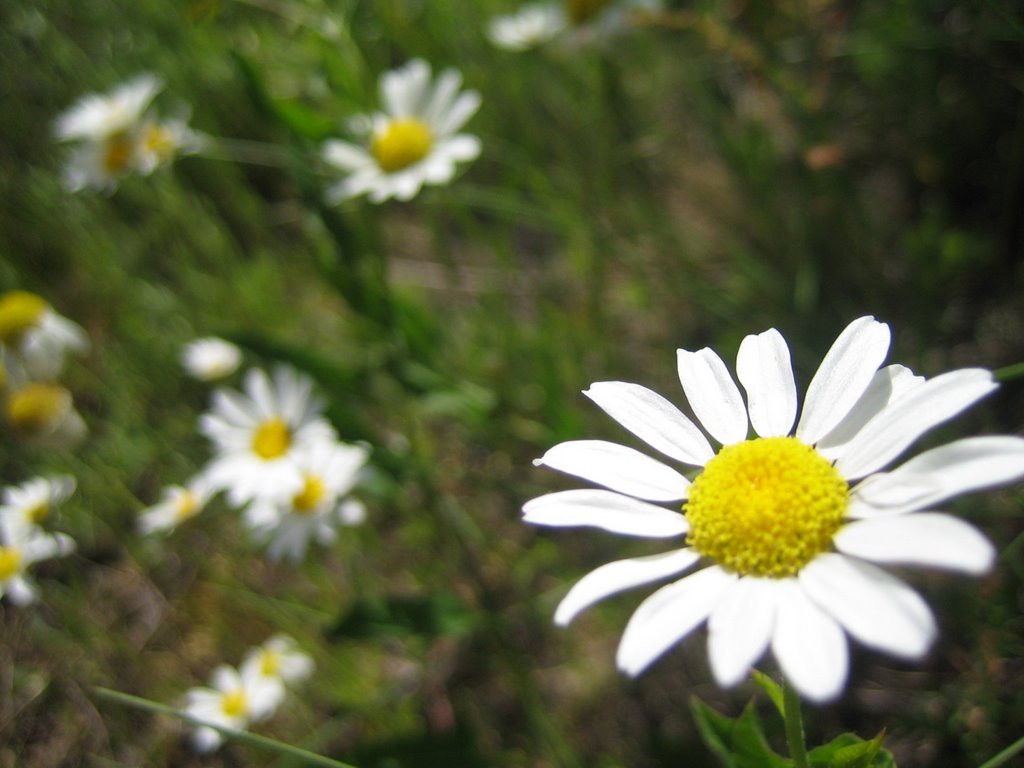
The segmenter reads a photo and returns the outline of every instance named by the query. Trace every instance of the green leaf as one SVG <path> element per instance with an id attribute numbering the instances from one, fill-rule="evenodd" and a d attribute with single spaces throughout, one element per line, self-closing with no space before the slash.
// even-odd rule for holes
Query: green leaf
<path id="1" fill-rule="evenodd" d="M 267 115 L 273 117 L 293 134 L 304 139 L 319 142 L 337 133 L 334 121 L 298 103 L 275 100 L 268 92 L 263 77 L 254 64 L 236 50 L 232 54 L 244 81 L 250 97 L 257 107 Z"/>
<path id="2" fill-rule="evenodd" d="M 361 639 L 415 635 L 433 637 L 465 634 L 472 629 L 477 620 L 476 615 L 455 596 L 447 592 L 429 596 L 397 597 L 383 599 L 370 597 L 358 600 L 326 633 L 330 639 L 352 638 Z"/>
<path id="3" fill-rule="evenodd" d="M 808 755 L 813 768 L 895 768 L 896 764 L 891 754 L 882 748 L 885 734 L 884 729 L 868 742 L 852 733 L 841 734 L 827 744 L 811 750 Z"/>
<path id="4" fill-rule="evenodd" d="M 698 728 L 705 743 L 726 768 L 791 768 L 793 762 L 773 752 L 768 743 L 752 700 L 738 719 L 732 719 L 712 709 L 696 698 L 691 698 L 691 706 Z"/>
<path id="5" fill-rule="evenodd" d="M 782 687 L 771 677 L 757 670 L 753 670 L 752 675 L 754 682 L 764 690 L 781 716 L 785 719 L 785 715 L 784 696 Z"/>

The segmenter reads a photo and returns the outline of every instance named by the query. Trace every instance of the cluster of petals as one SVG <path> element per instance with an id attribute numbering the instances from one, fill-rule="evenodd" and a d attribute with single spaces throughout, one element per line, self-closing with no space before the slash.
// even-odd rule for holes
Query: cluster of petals
<path id="1" fill-rule="evenodd" d="M 393 198 L 406 202 L 416 196 L 424 185 L 445 185 L 455 176 L 457 163 L 473 161 L 480 154 L 481 146 L 477 136 L 458 132 L 480 107 L 480 95 L 475 91 L 462 89 L 462 75 L 454 69 L 445 70 L 434 79 L 429 65 L 421 59 L 414 59 L 404 66 L 382 74 L 379 85 L 381 110 L 373 114 L 358 116 L 351 122 L 364 136 L 362 142 L 356 143 L 335 139 L 325 143 L 322 151 L 324 162 L 346 173 L 345 178 L 329 187 L 326 194 L 328 203 L 335 204 L 365 194 L 375 204 Z M 373 152 L 373 144 L 397 124 L 410 121 L 422 129 L 424 145 L 408 163 L 395 168 L 385 168 Z"/>
<path id="2" fill-rule="evenodd" d="M 615 2 L 581 2 L 577 0 L 564 0 L 560 2 L 535 2 L 525 4 L 513 13 L 494 17 L 488 24 L 487 35 L 492 44 L 499 48 L 517 52 L 532 49 L 557 40 L 584 42 L 603 39 L 628 27 L 630 14 L 634 12 L 657 10 L 661 4 L 659 0 L 619 0 Z M 585 13 L 573 6 L 588 7 Z"/>
<path id="3" fill-rule="evenodd" d="M 994 560 L 993 546 L 974 526 L 935 509 L 938 504 L 963 493 L 1010 483 L 1024 476 L 1024 439 L 1008 436 L 967 437 L 926 451 L 891 470 L 885 469 L 928 431 L 958 414 L 997 388 L 990 372 L 980 369 L 959 369 L 927 380 L 901 365 L 884 365 L 890 342 L 889 326 L 864 316 L 848 325 L 827 353 L 807 389 L 800 412 L 788 346 L 776 329 L 743 339 L 735 366 L 746 400 L 720 357 L 711 350 L 678 351 L 678 375 L 689 406 L 703 430 L 664 397 L 636 383 L 596 382 L 583 394 L 649 447 L 680 464 L 701 469 L 718 454 L 713 445 L 730 446 L 747 441 L 750 428 L 758 438 L 793 436 L 830 462 L 849 486 L 847 507 L 829 549 L 814 556 L 793 577 L 773 578 L 737 573 L 685 546 L 657 555 L 611 562 L 589 573 L 570 590 L 556 610 L 555 622 L 565 626 L 584 609 L 615 593 L 696 570 L 657 590 L 642 602 L 626 626 L 617 654 L 618 667 L 635 676 L 687 635 L 706 623 L 710 666 L 716 681 L 725 688 L 740 683 L 769 648 L 787 679 L 807 700 L 826 701 L 842 692 L 849 668 L 848 637 L 876 650 L 913 661 L 927 652 L 937 634 L 935 617 L 918 592 L 880 566 L 891 565 L 932 567 L 976 575 L 988 571 Z M 688 535 L 685 501 L 692 481 L 668 464 L 628 447 L 604 441 L 570 441 L 553 447 L 536 463 L 588 480 L 607 489 L 562 490 L 525 503 L 524 520 L 544 526 L 591 526 L 622 535 L 665 539 Z M 682 512 L 661 505 L 665 502 L 683 503 Z"/>
<path id="4" fill-rule="evenodd" d="M 224 339 L 217 337 L 204 337 L 192 341 L 184 346 L 181 356 L 181 363 L 187 373 L 195 379 L 207 382 L 225 378 L 236 371 L 242 361 L 242 353 L 238 346 Z"/>

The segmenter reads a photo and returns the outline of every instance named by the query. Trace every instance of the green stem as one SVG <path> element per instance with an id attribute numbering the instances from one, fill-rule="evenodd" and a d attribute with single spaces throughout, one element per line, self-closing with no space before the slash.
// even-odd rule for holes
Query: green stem
<path id="1" fill-rule="evenodd" d="M 994 371 L 994 376 L 999 382 L 1004 382 L 1019 378 L 1024 377 L 1024 362 L 1019 363 L 1004 367 Z"/>
<path id="2" fill-rule="evenodd" d="M 150 712 L 172 716 L 194 725 L 209 727 L 238 742 L 279 754 L 301 759 L 304 765 L 319 766 L 326 768 L 355 768 L 355 767 L 276 740 L 250 733 L 224 728 L 193 717 L 179 710 L 136 696 L 97 686 L 93 689 L 97 696 L 123 705 Z"/>
<path id="3" fill-rule="evenodd" d="M 1015 742 L 981 765 L 979 768 L 996 768 L 1005 764 L 1012 758 L 1024 751 L 1024 737 L 1022 737 Z"/>
<path id="4" fill-rule="evenodd" d="M 790 755 L 793 760 L 795 768 L 810 768 L 805 742 L 799 696 L 791 685 L 783 683 L 785 732 Z"/>

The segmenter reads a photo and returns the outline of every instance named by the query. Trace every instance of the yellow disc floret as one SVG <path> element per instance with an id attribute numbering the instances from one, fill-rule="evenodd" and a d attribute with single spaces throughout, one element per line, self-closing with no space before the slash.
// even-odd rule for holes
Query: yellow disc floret
<path id="1" fill-rule="evenodd" d="M 424 158 L 429 152 L 433 142 L 433 137 L 429 126 L 420 120 L 413 118 L 400 118 L 391 121 L 381 130 L 374 135 L 371 145 L 371 152 L 381 169 L 389 173 L 401 170 L 414 164 Z"/>
<path id="2" fill-rule="evenodd" d="M 270 649 L 264 649 L 260 654 L 260 672 L 262 676 L 269 677 L 278 676 L 280 669 L 280 655 L 277 651 Z"/>
<path id="3" fill-rule="evenodd" d="M 11 291 L 0 297 L 0 343 L 11 344 L 17 342 L 26 331 L 37 326 L 41 318 L 48 308 L 47 302 L 35 294 L 23 291 Z"/>
<path id="4" fill-rule="evenodd" d="M 36 382 L 27 385 L 11 394 L 7 403 L 7 417 L 12 426 L 27 434 L 35 434 L 44 433 L 54 429 L 65 416 L 71 406 L 71 398 L 66 389 L 57 385 Z"/>
<path id="5" fill-rule="evenodd" d="M 322 478 L 316 475 L 308 474 L 305 476 L 303 489 L 293 497 L 293 507 L 296 512 L 305 514 L 310 512 L 316 508 L 324 498 L 326 494 L 326 486 Z"/>
<path id="6" fill-rule="evenodd" d="M 22 555 L 19 549 L 12 546 L 8 547 L 0 546 L 0 582 L 3 582 L 20 572 L 22 563 Z"/>
<path id="7" fill-rule="evenodd" d="M 282 419 L 275 417 L 262 422 L 256 429 L 252 440 L 252 451 L 263 460 L 270 460 L 278 458 L 287 452 L 291 444 L 291 435 L 289 427 Z"/>
<path id="8" fill-rule="evenodd" d="M 224 693 L 221 698 L 221 708 L 224 714 L 230 718 L 235 718 L 244 716 L 248 709 L 248 701 L 244 690 L 238 689 Z"/>
<path id="9" fill-rule="evenodd" d="M 180 522 L 188 519 L 196 515 L 199 510 L 199 502 L 195 494 L 186 489 L 174 500 L 173 509 L 175 520 Z"/>
<path id="10" fill-rule="evenodd" d="M 699 552 L 729 570 L 744 575 L 778 578 L 792 577 L 817 555 L 830 550 L 832 537 L 839 527 L 848 504 L 848 485 L 833 465 L 812 448 L 792 437 L 773 437 L 752 440 L 724 447 L 705 467 L 690 488 L 685 513 L 690 524 L 689 543 Z"/>
<path id="11" fill-rule="evenodd" d="M 25 519 L 36 525 L 41 525 L 49 515 L 50 511 L 50 506 L 48 502 L 42 501 L 32 506 L 25 510 L 24 515 Z"/>
<path id="12" fill-rule="evenodd" d="M 132 136 L 126 132 L 122 132 L 109 137 L 103 147 L 102 158 L 103 169 L 110 175 L 117 175 L 127 172 L 134 158 L 135 152 L 135 142 Z"/>
<path id="13" fill-rule="evenodd" d="M 146 127 L 142 140 L 142 145 L 145 150 L 156 155 L 160 162 L 165 162 L 173 156 L 176 148 L 175 138 L 167 128 L 159 124 L 154 123 Z"/>

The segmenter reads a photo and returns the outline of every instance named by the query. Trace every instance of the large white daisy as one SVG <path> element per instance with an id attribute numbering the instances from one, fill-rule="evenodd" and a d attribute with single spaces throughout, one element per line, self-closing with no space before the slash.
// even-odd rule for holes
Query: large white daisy
<path id="1" fill-rule="evenodd" d="M 217 453 L 203 473 L 213 489 L 225 489 L 230 503 L 239 506 L 259 496 L 282 497 L 300 493 L 305 485 L 301 467 L 295 461 L 296 454 L 305 447 L 321 441 L 335 441 L 334 428 L 322 417 L 323 403 L 313 392 L 313 380 L 291 368 L 282 366 L 275 369 L 273 380 L 261 369 L 250 369 L 244 379 L 245 394 L 231 389 L 219 389 L 213 393 L 211 411 L 201 416 L 200 431 L 214 442 Z"/>
<path id="2" fill-rule="evenodd" d="M 617 665 L 629 675 L 638 675 L 677 642 L 707 622 L 709 663 L 719 685 L 737 685 L 769 647 L 787 679 L 805 698 L 823 702 L 840 694 L 848 669 L 847 635 L 867 646 L 905 659 L 920 658 L 937 635 L 935 617 L 918 593 L 878 565 L 913 565 L 981 575 L 993 565 L 994 548 L 974 526 L 933 509 L 956 494 L 1008 483 L 1024 476 L 1024 439 L 1002 435 L 962 439 L 922 453 L 890 471 L 885 469 L 922 435 L 997 388 L 989 371 L 964 368 L 925 380 L 899 364 L 882 367 L 891 341 L 889 327 L 866 316 L 851 323 L 834 342 L 808 387 L 799 420 L 796 389 L 787 344 L 775 329 L 746 337 L 739 348 L 736 372 L 747 402 L 720 357 L 710 350 L 678 351 L 678 374 L 686 397 L 704 432 L 665 398 L 636 383 L 596 382 L 584 394 L 651 448 L 684 465 L 701 468 L 692 481 L 668 465 L 631 448 L 599 440 L 570 441 L 553 447 L 536 463 L 598 483 L 608 490 L 568 490 L 532 499 L 523 509 L 526 522 L 549 526 L 590 526 L 629 536 L 664 538 L 687 536 L 686 546 L 662 554 L 611 562 L 586 575 L 567 593 L 554 614 L 556 623 L 566 626 L 581 610 L 614 593 L 697 569 L 644 599 L 628 623 L 618 648 Z M 667 502 L 682 503 L 682 512 L 658 504 Z"/>
<path id="3" fill-rule="evenodd" d="M 458 132 L 480 106 L 480 95 L 475 91 L 461 91 L 462 75 L 453 69 L 445 70 L 433 81 L 429 64 L 417 58 L 403 67 L 383 74 L 380 81 L 380 95 L 383 111 L 354 120 L 354 124 L 365 124 L 366 141 L 360 145 L 334 139 L 323 144 L 324 161 L 348 173 L 347 177 L 327 190 L 327 201 L 332 204 L 365 194 L 376 204 L 393 197 L 402 201 L 412 199 L 425 184 L 439 185 L 448 183 L 454 176 L 457 163 L 471 161 L 479 155 L 481 146 L 478 137 Z"/>

